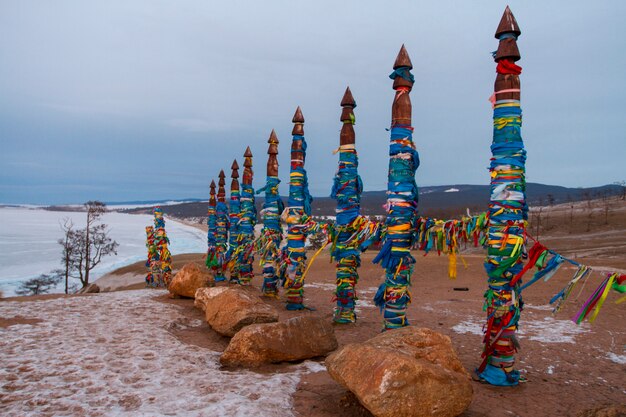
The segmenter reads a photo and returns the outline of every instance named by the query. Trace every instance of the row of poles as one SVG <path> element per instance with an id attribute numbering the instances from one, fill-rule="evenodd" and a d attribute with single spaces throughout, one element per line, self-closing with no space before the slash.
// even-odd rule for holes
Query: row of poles
<path id="1" fill-rule="evenodd" d="M 304 309 L 304 280 L 307 256 L 305 249 L 307 235 L 319 229 L 319 225 L 311 220 L 311 202 L 305 165 L 307 144 L 304 135 L 304 117 L 299 106 L 293 118 L 289 194 L 286 211 L 278 193 L 278 139 L 274 131 L 270 133 L 265 187 L 257 191 L 265 196 L 261 215 L 263 226 L 260 237 L 255 238 L 254 229 L 257 217 L 254 201 L 252 155 L 249 147 L 244 154 L 244 170 L 240 188 L 237 161 L 232 164 L 230 203 L 226 205 L 225 174 L 221 170 L 217 186 L 212 180 L 208 213 L 208 250 L 206 264 L 218 282 L 226 280 L 226 271 L 232 283 L 249 285 L 253 275 L 254 252 L 260 254 L 263 271 L 262 291 L 265 296 L 277 297 L 279 281 L 284 286 L 288 310 Z M 521 270 L 525 243 L 525 227 L 528 211 L 525 199 L 525 153 L 521 133 L 520 82 L 521 68 L 514 63 L 520 59 L 516 41 L 521 32 L 513 15 L 507 6 L 495 35 L 500 44 L 494 54 L 497 75 L 492 99 L 494 127 L 490 170 L 492 195 L 489 207 L 488 250 L 485 266 L 488 277 L 488 289 L 485 294 L 487 321 L 484 339 L 483 361 L 476 371 L 482 379 L 494 385 L 516 385 L 520 377 L 514 366 L 518 343 L 515 335 L 522 306 L 519 289 L 521 282 L 515 275 Z M 412 301 L 409 289 L 415 260 L 411 254 L 418 215 L 418 188 L 414 178 L 420 160 L 413 139 L 411 91 L 415 82 L 410 58 L 403 44 L 395 61 L 391 77 L 395 94 L 392 107 L 386 214 L 381 249 L 373 261 L 385 269 L 385 278 L 374 299 L 382 311 L 385 330 L 408 326 L 407 305 Z M 361 180 L 358 173 L 358 159 L 354 131 L 356 103 L 348 87 L 341 101 L 342 110 L 338 168 L 333 184 L 332 196 L 337 200 L 336 224 L 333 229 L 331 256 L 336 262 L 337 287 L 334 320 L 339 323 L 356 322 L 355 307 L 360 254 L 370 236 L 360 232 L 367 221 L 360 213 Z M 281 219 L 288 225 L 286 245 L 281 249 L 282 236 Z M 371 232 L 376 228 L 368 223 L 365 228 Z"/>

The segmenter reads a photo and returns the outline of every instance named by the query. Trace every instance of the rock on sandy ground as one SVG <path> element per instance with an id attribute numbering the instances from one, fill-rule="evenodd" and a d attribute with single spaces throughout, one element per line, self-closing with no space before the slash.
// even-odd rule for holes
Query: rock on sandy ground
<path id="1" fill-rule="evenodd" d="M 296 361 L 323 356 L 336 349 L 338 345 L 331 322 L 318 317 L 304 317 L 300 316 L 276 323 L 253 324 L 244 328 L 234 335 L 220 359 L 221 364 L 230 366 L 258 367 L 264 364 Z"/>

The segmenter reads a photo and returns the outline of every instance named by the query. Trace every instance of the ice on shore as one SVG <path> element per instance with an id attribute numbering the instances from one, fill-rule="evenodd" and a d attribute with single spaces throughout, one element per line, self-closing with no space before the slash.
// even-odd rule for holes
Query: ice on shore
<path id="1" fill-rule="evenodd" d="M 43 301 L 0 302 L 0 316 L 7 318 L 17 316 L 41 319 L 37 324 L 22 324 L 0 329 L 0 349 L 3 359 L 0 363 L 0 379 L 6 382 L 2 391 L 4 416 L 22 416 L 40 412 L 52 415 L 129 416 L 291 416 L 292 396 L 302 375 L 324 369 L 319 363 L 311 362 L 290 366 L 281 373 L 263 374 L 247 371 L 225 371 L 220 369 L 217 352 L 181 342 L 165 329 L 170 323 L 185 320 L 177 306 L 158 302 L 152 298 L 165 292 L 158 290 L 141 290 L 97 294 L 92 296 L 63 298 Z"/>
<path id="2" fill-rule="evenodd" d="M 60 226 L 64 218 L 70 218 L 76 227 L 80 228 L 84 227 L 86 214 L 82 212 L 62 212 L 23 208 L 0 208 L 0 228 L 2 235 L 0 242 L 0 289 L 6 297 L 12 295 L 21 282 L 60 267 L 61 248 L 56 241 L 63 236 Z M 154 223 L 151 215 L 129 214 L 111 212 L 102 216 L 102 222 L 108 224 L 111 238 L 119 242 L 118 255 L 102 258 L 102 262 L 92 272 L 93 276 L 92 281 L 106 273 L 146 258 L 145 237 L 145 227 Z M 173 254 L 206 252 L 206 233 L 193 227 L 176 222 L 166 218 L 166 229 L 171 242 L 170 249 Z"/>

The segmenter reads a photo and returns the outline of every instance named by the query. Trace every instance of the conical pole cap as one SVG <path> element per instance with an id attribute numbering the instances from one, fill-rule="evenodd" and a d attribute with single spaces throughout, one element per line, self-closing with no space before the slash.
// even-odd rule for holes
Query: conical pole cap
<path id="1" fill-rule="evenodd" d="M 279 142 L 279 141 L 274 129 L 273 128 L 268 139 L 267 143 L 272 144 L 278 144 Z"/>
<path id="2" fill-rule="evenodd" d="M 248 145 L 244 154 L 245 159 L 244 160 L 244 167 L 248 168 L 252 167 L 252 161 L 251 159 L 253 155 Z"/>
<path id="3" fill-rule="evenodd" d="M 520 35 L 521 31 L 517 22 L 508 5 L 507 5 L 498 26 L 495 34 L 495 38 L 499 39 L 502 34 L 509 33 L 513 33 L 516 37 Z"/>
<path id="4" fill-rule="evenodd" d="M 292 120 L 293 123 L 304 123 L 305 121 L 300 107 L 298 106 Z"/>
<path id="5" fill-rule="evenodd" d="M 234 160 L 231 166 L 231 178 L 235 179 L 238 178 L 239 178 L 239 176 L 238 172 L 239 166 L 236 160 Z"/>
<path id="6" fill-rule="evenodd" d="M 341 101 L 341 106 L 343 107 L 348 106 L 354 108 L 356 107 L 356 103 L 354 99 L 350 89 L 348 85 Z"/>
<path id="7" fill-rule="evenodd" d="M 402 67 L 407 67 L 411 70 L 413 68 L 412 63 L 404 44 L 403 43 L 394 63 L 393 69 L 396 69 Z"/>

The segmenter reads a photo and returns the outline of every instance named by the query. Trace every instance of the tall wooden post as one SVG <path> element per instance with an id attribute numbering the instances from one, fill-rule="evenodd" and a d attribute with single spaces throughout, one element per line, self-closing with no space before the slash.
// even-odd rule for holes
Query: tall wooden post
<path id="1" fill-rule="evenodd" d="M 165 228 L 165 223 L 162 209 L 156 206 L 153 210 L 154 217 L 155 243 L 158 253 L 158 265 L 159 267 L 157 283 L 157 287 L 167 287 L 171 280 L 171 255 L 168 247 L 169 241 Z"/>
<path id="2" fill-rule="evenodd" d="M 527 208 L 525 196 L 525 167 L 526 153 L 521 135 L 520 79 L 521 68 L 514 63 L 521 58 L 517 46 L 517 39 L 521 32 L 513 15 L 507 5 L 495 35 L 500 43 L 494 57 L 497 64 L 493 101 L 493 141 L 491 147 L 492 155 L 490 168 L 491 176 L 491 198 L 489 208 L 489 224 L 488 255 L 485 262 L 485 267 L 488 277 L 488 288 L 485 294 L 485 309 L 488 315 L 484 340 L 483 361 L 476 372 L 485 381 L 494 385 L 517 385 L 521 376 L 514 366 L 518 343 L 515 335 L 522 307 L 519 274 L 523 267 L 522 253 L 525 242 L 525 226 L 527 218 Z"/>
<path id="3" fill-rule="evenodd" d="M 343 124 L 340 135 L 339 158 L 338 168 L 334 181 L 331 196 L 337 200 L 336 230 L 330 255 L 336 260 L 336 308 L 334 312 L 334 321 L 338 323 L 352 323 L 356 321 L 355 304 L 357 299 L 355 287 L 358 280 L 358 268 L 361 263 L 358 242 L 354 237 L 356 230 L 354 223 L 360 214 L 360 197 L 362 190 L 362 183 L 358 171 L 358 158 L 355 143 L 355 132 L 353 126 L 355 122 L 354 110 L 356 103 L 348 86 L 341 101 L 342 111 L 340 119 Z"/>
<path id="4" fill-rule="evenodd" d="M 217 223 L 216 208 L 217 203 L 216 196 L 216 184 L 212 179 L 210 186 L 210 196 L 207 214 L 207 224 L 208 228 L 207 237 L 207 244 L 208 248 L 207 251 L 206 266 L 211 271 L 214 276 L 217 276 L 218 263 L 217 258 L 216 233 L 216 221 Z"/>
<path id="5" fill-rule="evenodd" d="M 226 278 L 224 274 L 227 264 L 226 256 L 227 248 L 229 221 L 228 213 L 225 196 L 225 175 L 222 169 L 219 174 L 218 188 L 216 210 L 216 249 L 217 265 L 215 279 L 216 282 L 225 281 Z"/>
<path id="6" fill-rule="evenodd" d="M 291 310 L 299 310 L 305 308 L 303 301 L 304 272 L 306 260 L 306 254 L 305 250 L 306 236 L 305 225 L 311 213 L 310 205 L 312 200 L 308 188 L 307 174 L 304 167 L 305 163 L 307 145 L 304 136 L 304 118 L 300 107 L 298 107 L 292 120 L 294 124 L 292 135 L 290 177 L 288 208 L 286 221 L 288 225 L 288 239 L 280 275 L 283 280 L 286 291 L 287 302 L 286 309 Z"/>
<path id="7" fill-rule="evenodd" d="M 253 269 L 254 255 L 253 251 L 254 235 L 254 230 L 256 223 L 256 212 L 254 192 L 252 184 L 253 180 L 252 161 L 252 152 L 248 146 L 244 154 L 244 168 L 240 201 L 240 211 L 239 234 L 237 252 L 237 264 L 239 279 L 239 283 L 243 285 L 249 285 L 254 275 Z"/>
<path id="8" fill-rule="evenodd" d="M 394 71 L 389 77 L 394 80 L 393 88 L 396 92 L 392 107 L 392 115 L 387 196 L 387 217 L 386 221 L 387 231 L 381 250 L 374 260 L 385 268 L 385 281 L 380 287 L 375 297 L 375 303 L 383 310 L 384 330 L 407 326 L 406 311 L 410 298 L 409 286 L 415 260 L 410 253 L 413 239 L 412 235 L 417 216 L 418 188 L 415 181 L 415 173 L 419 165 L 419 157 L 412 139 L 413 128 L 411 124 L 411 116 L 412 108 L 409 94 L 414 83 L 414 78 L 410 71 L 413 65 L 403 44 L 393 66 Z"/>
<path id="9" fill-rule="evenodd" d="M 239 283 L 239 278 L 238 271 L 236 262 L 233 259 L 233 254 L 236 251 L 239 234 L 239 227 L 238 227 L 240 212 L 240 195 L 239 176 L 238 171 L 239 167 L 236 160 L 234 160 L 231 166 L 231 180 L 230 193 L 229 216 L 230 221 L 229 234 L 229 243 L 226 257 L 230 273 L 230 282 Z"/>
<path id="10" fill-rule="evenodd" d="M 282 229 L 280 221 L 280 216 L 284 209 L 283 203 L 279 196 L 278 187 L 280 183 L 278 176 L 278 162 L 277 158 L 279 141 L 274 130 L 272 130 L 268 140 L 268 157 L 266 173 L 266 185 L 261 189 L 257 191 L 257 194 L 264 191 L 265 199 L 261 214 L 263 221 L 263 227 L 261 231 L 261 236 L 257 243 L 257 250 L 261 255 L 261 263 L 263 266 L 263 279 L 262 291 L 265 296 L 278 297 L 278 285 L 277 266 L 280 259 L 280 252 L 279 250 L 282 239 Z"/>
<path id="11" fill-rule="evenodd" d="M 148 226 L 145 228 L 146 234 L 146 246 L 148 255 L 147 256 L 146 266 L 148 269 L 148 273 L 145 279 L 147 287 L 153 287 L 157 285 L 158 281 L 158 277 L 161 273 L 157 271 L 158 259 L 158 254 L 157 249 L 155 243 L 155 234 L 153 226 Z"/>

